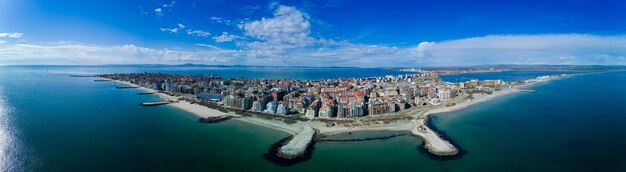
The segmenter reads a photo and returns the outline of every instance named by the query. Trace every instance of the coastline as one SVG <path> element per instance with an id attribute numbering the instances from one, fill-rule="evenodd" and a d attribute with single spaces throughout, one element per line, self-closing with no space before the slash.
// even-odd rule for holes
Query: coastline
<path id="1" fill-rule="evenodd" d="M 196 104 L 192 104 L 188 102 L 184 101 L 178 101 L 178 97 L 168 95 L 157 91 L 152 89 L 141 86 L 126 81 L 114 80 L 110 80 L 113 82 L 130 86 L 136 86 L 138 89 L 149 92 L 154 92 L 158 97 L 167 101 L 171 101 L 175 102 L 167 104 L 168 105 L 188 112 L 199 118 L 215 117 L 222 116 L 234 115 L 235 114 L 221 112 L 221 111 Z"/>
<path id="2" fill-rule="evenodd" d="M 436 108 L 435 109 L 431 109 L 422 113 L 422 114 L 419 115 L 428 116 L 433 114 L 449 112 L 460 110 L 466 108 L 470 106 L 484 102 L 489 101 L 496 98 L 514 93 L 520 92 L 523 91 L 517 88 L 508 88 L 498 91 L 496 91 L 491 94 L 485 94 L 487 95 L 481 94 L 471 94 L 474 98 L 470 100 L 462 101 L 458 103 L 453 106 Z"/>
<path id="3" fill-rule="evenodd" d="M 473 105 L 488 101 L 496 98 L 514 93 L 526 91 L 521 89 L 554 80 L 552 79 L 538 81 L 525 83 L 514 87 L 506 87 L 498 91 L 494 91 L 490 94 L 480 93 L 469 94 L 456 100 L 453 99 L 444 103 L 452 106 L 439 105 L 420 108 L 409 109 L 403 112 L 404 115 L 394 114 L 388 114 L 398 118 L 390 122 L 380 122 L 391 116 L 382 115 L 362 118 L 354 120 L 338 120 L 333 119 L 325 120 L 313 120 L 288 124 L 281 120 L 263 118 L 261 117 L 247 117 L 230 112 L 226 113 L 221 111 L 197 104 L 193 104 L 185 101 L 179 101 L 180 96 L 173 96 L 148 88 L 125 81 L 114 80 L 110 80 L 116 83 L 123 84 L 130 86 L 135 86 L 140 89 L 145 91 L 154 92 L 162 99 L 172 102 L 169 105 L 188 112 L 199 118 L 226 116 L 234 116 L 236 120 L 247 123 L 261 126 L 294 135 L 306 128 L 312 128 L 324 135 L 331 135 L 351 132 L 356 131 L 378 131 L 382 130 L 393 131 L 408 131 L 422 139 L 424 148 L 429 152 L 437 156 L 454 156 L 459 154 L 459 150 L 436 131 L 432 130 L 427 124 L 430 116 L 434 114 L 449 112 L 463 109 Z M 350 123 L 341 123 L 346 121 Z M 471 99 L 467 98 L 471 95 Z"/>
<path id="4" fill-rule="evenodd" d="M 233 113 L 225 113 L 221 111 L 204 106 L 196 104 L 192 104 L 188 102 L 184 101 L 179 101 L 179 102 L 167 104 L 168 105 L 187 112 L 198 118 L 214 117 L 221 116 L 229 116 L 227 115 L 238 117 L 236 118 L 231 118 L 234 120 L 240 121 L 245 123 L 252 124 L 268 128 L 287 133 L 292 135 L 296 133 L 303 128 L 300 126 L 295 126 L 287 124 L 281 121 L 275 120 L 263 119 L 251 117 L 242 117 Z M 115 80 L 110 79 L 111 81 L 116 83 L 121 84 L 132 86 L 137 86 L 139 90 L 154 92 L 160 98 L 166 101 L 178 101 L 178 97 L 165 94 L 152 89 L 148 88 L 125 81 Z"/>
<path id="5" fill-rule="evenodd" d="M 340 126 L 328 127 L 322 122 L 316 121 L 300 122 L 292 124 L 287 124 L 282 121 L 269 119 L 265 119 L 254 117 L 245 117 L 232 113 L 225 113 L 218 110 L 195 104 L 184 101 L 179 101 L 179 102 L 167 104 L 176 108 L 183 110 L 192 114 L 196 117 L 200 118 L 220 116 L 229 115 L 238 117 L 232 119 L 247 123 L 269 128 L 290 134 L 294 134 L 296 133 L 306 126 L 310 126 L 318 130 L 320 134 L 326 134 L 330 135 L 335 134 L 346 133 L 356 131 L 373 131 L 378 130 L 401 131 L 406 131 L 410 130 L 411 126 L 409 121 L 393 123 L 392 124 L 374 125 L 362 126 L 346 127 Z M 113 82 L 130 86 L 135 86 L 144 91 L 156 92 L 155 95 L 157 95 L 162 99 L 166 101 L 177 101 L 178 97 L 160 93 L 155 90 L 138 85 L 126 81 L 114 80 L 110 80 Z"/>
<path id="6" fill-rule="evenodd" d="M 424 141 L 423 146 L 426 150 L 432 154 L 442 157 L 443 156 L 454 156 L 459 154 L 460 150 L 454 145 L 449 141 L 444 138 L 439 132 L 432 129 L 427 124 L 431 115 L 434 114 L 449 112 L 461 110 L 470 106 L 478 104 L 484 102 L 506 95 L 513 93 L 519 92 L 522 90 L 515 88 L 510 88 L 498 91 L 486 95 L 482 94 L 471 94 L 475 97 L 473 99 L 465 100 L 459 102 L 452 106 L 446 107 L 442 107 L 431 109 L 416 115 L 416 120 L 413 120 L 412 122 L 414 126 L 410 130 L 412 134 L 419 137 Z"/>
<path id="7" fill-rule="evenodd" d="M 316 121 L 300 122 L 293 124 L 287 124 L 279 120 L 265 119 L 253 117 L 242 117 L 233 113 L 225 113 L 218 110 L 195 104 L 183 101 L 179 101 L 179 102 L 167 104 L 190 113 L 199 118 L 220 116 L 229 115 L 238 117 L 233 119 L 247 123 L 261 126 L 292 134 L 296 133 L 301 130 L 304 126 L 311 126 L 319 130 L 320 134 L 325 134 L 329 135 L 360 131 L 376 131 L 380 130 L 395 131 L 410 131 L 416 125 L 410 120 L 406 120 L 388 124 L 379 124 L 347 127 L 341 126 L 328 127 L 322 122 Z M 449 107 L 439 107 L 415 114 L 411 115 L 416 118 L 420 116 L 429 116 L 433 114 L 455 111 L 460 110 L 472 105 L 491 100 L 492 99 L 512 93 L 521 91 L 516 88 L 511 88 L 505 90 L 497 91 L 488 95 L 475 96 L 475 98 L 470 101 L 464 101 Z M 168 101 L 177 101 L 178 97 L 160 93 L 155 90 L 141 86 L 126 81 L 112 80 L 111 81 L 119 84 L 123 84 L 131 86 L 135 86 L 144 91 L 149 91 L 153 92 L 162 99 Z M 415 109 L 407 110 L 407 113 L 415 113 Z"/>
<path id="8" fill-rule="evenodd" d="M 410 130 L 413 134 L 422 138 L 424 142 L 423 147 L 431 153 L 438 156 L 451 156 L 456 155 L 461 151 L 436 131 L 431 129 L 428 124 L 431 115 L 461 110 L 470 106 L 495 99 L 496 98 L 515 93 L 527 91 L 523 89 L 551 81 L 556 79 L 549 79 L 530 83 L 526 83 L 522 85 L 510 88 L 506 88 L 499 91 L 495 91 L 490 94 L 470 94 L 474 97 L 471 99 L 458 102 L 453 106 L 430 109 L 421 113 L 416 113 L 416 120 L 413 121 L 414 127 Z"/>

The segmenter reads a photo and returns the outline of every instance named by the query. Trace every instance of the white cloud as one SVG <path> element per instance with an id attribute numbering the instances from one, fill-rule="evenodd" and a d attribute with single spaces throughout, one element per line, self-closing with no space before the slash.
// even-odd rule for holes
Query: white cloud
<path id="1" fill-rule="evenodd" d="M 210 20 L 212 20 L 216 22 L 221 23 L 222 19 L 221 17 L 212 16 L 211 18 L 210 16 Z"/>
<path id="2" fill-rule="evenodd" d="M 163 16 L 164 14 L 163 15 L 164 10 L 170 8 L 174 7 L 175 3 L 175 1 L 170 1 L 172 2 L 168 3 L 162 5 L 154 10 L 155 14 L 159 16 Z"/>
<path id="3" fill-rule="evenodd" d="M 622 64 L 626 63 L 626 36 L 602 36 L 579 34 L 546 34 L 542 35 L 495 35 L 439 42 L 431 44 L 418 45 L 414 50 L 421 53 L 424 62 L 433 65 L 469 65 L 492 64 L 559 64 L 564 60 L 568 60 L 572 64 Z"/>
<path id="4" fill-rule="evenodd" d="M 410 47 L 399 47 L 350 43 L 345 41 L 332 42 L 332 46 L 300 47 L 278 52 L 272 49 L 254 48 L 236 50 L 224 49 L 209 44 L 195 44 L 208 49 L 193 51 L 162 49 L 156 49 L 132 45 L 106 46 L 91 45 L 73 42 L 62 42 L 45 44 L 39 43 L 17 43 L 7 42 L 0 44 L 0 64 L 113 64 L 136 63 L 203 63 L 233 65 L 282 65 L 331 66 L 385 67 L 394 66 L 445 66 L 468 65 L 501 64 L 567 64 L 590 65 L 626 65 L 626 36 L 602 36 L 569 34 L 567 35 L 498 35 L 437 42 L 426 42 Z"/>
<path id="5" fill-rule="evenodd" d="M 568 64 L 591 65 L 626 65 L 626 35 L 603 36 L 580 34 L 501 35 L 497 35 L 433 42 L 422 42 L 414 46 L 402 47 L 360 44 L 311 36 L 311 16 L 293 7 L 274 5 L 272 17 L 255 20 L 244 19 L 238 26 L 243 34 L 234 34 L 223 31 L 221 35 L 212 37 L 217 43 L 233 41 L 240 48 L 236 50 L 225 49 L 207 44 L 195 44 L 201 47 L 207 47 L 197 51 L 192 51 L 148 48 L 134 45 L 104 46 L 93 45 L 71 42 L 47 43 L 16 43 L 0 40 L 0 64 L 68 64 L 153 63 L 209 63 L 251 65 L 268 65 L 341 66 L 376 67 L 403 66 L 448 66 L 498 64 Z M 209 37 L 211 33 L 178 23 L 174 28 L 160 28 L 162 32 L 179 33 L 201 37 Z M 0 38 L 22 38 L 22 33 L 0 33 Z M 228 20 L 217 17 L 211 17 L 212 22 L 223 23 Z M 159 7 L 159 11 L 174 6 L 173 2 Z"/>
<path id="6" fill-rule="evenodd" d="M 213 37 L 214 41 L 219 43 L 224 42 L 228 42 L 232 41 L 237 38 L 238 38 L 238 36 L 231 34 L 230 34 L 227 32 L 223 32 L 222 35 Z"/>
<path id="7" fill-rule="evenodd" d="M 165 32 L 174 33 L 178 33 L 178 31 L 184 29 L 186 26 L 182 24 L 178 23 L 177 26 L 178 27 L 170 28 L 160 28 L 161 31 Z"/>
<path id="8" fill-rule="evenodd" d="M 21 38 L 23 35 L 23 33 L 14 32 L 10 33 L 8 33 L 0 32 L 0 38 Z"/>
<path id="9" fill-rule="evenodd" d="M 161 8 L 156 8 L 154 11 L 156 15 L 162 16 L 163 15 L 162 10 Z"/>
<path id="10" fill-rule="evenodd" d="M 177 33 L 179 29 L 177 28 L 160 28 L 161 31 L 166 32 L 173 33 Z"/>
<path id="11" fill-rule="evenodd" d="M 163 4 L 162 7 L 165 8 L 169 8 L 174 7 L 175 3 L 175 1 L 172 1 L 168 4 Z"/>
<path id="12" fill-rule="evenodd" d="M 184 31 L 187 35 L 202 37 L 206 37 L 210 36 L 210 33 L 202 30 L 198 30 L 188 29 Z M 174 33 L 178 33 L 179 31 L 183 31 L 183 30 L 188 27 L 180 23 L 178 23 L 176 27 L 172 28 L 160 28 L 161 31 L 165 32 Z"/>
<path id="13" fill-rule="evenodd" d="M 188 31 L 187 29 L 187 34 L 189 35 L 201 37 L 206 37 L 210 36 L 210 33 L 202 30 L 193 30 L 189 29 Z"/>
<path id="14" fill-rule="evenodd" d="M 311 25 L 309 21 L 310 17 L 306 14 L 293 7 L 291 7 L 280 5 L 274 12 L 272 18 L 261 18 L 263 19 L 241 23 L 238 28 L 242 29 L 245 35 L 260 41 L 250 43 L 249 45 L 253 48 L 261 47 L 275 49 L 273 50 L 280 51 L 290 48 L 296 48 L 314 45 L 317 42 L 315 38 L 310 37 L 311 30 Z"/>
<path id="15" fill-rule="evenodd" d="M 220 50 L 221 48 L 218 47 L 213 45 L 205 44 L 194 44 L 197 46 L 205 47 L 216 50 Z"/>
<path id="16" fill-rule="evenodd" d="M 55 43 L 51 44 L 0 44 L 0 63 L 7 64 L 134 64 L 138 63 L 147 64 L 195 63 L 221 62 L 226 64 L 240 61 L 239 57 L 241 53 L 234 50 L 217 49 L 213 49 L 205 51 L 181 51 L 166 49 L 155 49 L 128 44 L 115 46 L 101 46 L 78 43 Z"/>
<path id="17" fill-rule="evenodd" d="M 219 17 L 214 16 L 210 17 L 210 20 L 216 23 L 218 23 L 228 25 L 232 25 L 233 23 L 233 21 L 228 19 L 226 19 Z"/>
<path id="18" fill-rule="evenodd" d="M 423 42 L 419 43 L 417 47 L 416 47 L 412 53 L 418 56 L 418 57 L 422 57 L 427 56 L 427 54 L 426 49 L 434 45 L 436 43 L 432 42 Z"/>

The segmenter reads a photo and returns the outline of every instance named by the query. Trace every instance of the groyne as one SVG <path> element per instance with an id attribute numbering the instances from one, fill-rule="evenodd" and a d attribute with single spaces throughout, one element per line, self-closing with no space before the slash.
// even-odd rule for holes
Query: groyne
<path id="1" fill-rule="evenodd" d="M 199 122 L 204 123 L 215 123 L 227 120 L 232 118 L 233 116 L 228 115 L 226 116 L 215 116 L 199 118 Z"/>
<path id="2" fill-rule="evenodd" d="M 314 137 L 317 132 L 316 130 L 311 127 L 307 126 L 305 126 L 302 130 L 295 135 L 288 143 L 279 148 L 278 153 L 277 151 L 277 156 L 286 159 L 294 159 L 298 158 L 304 154 L 309 146 L 314 142 Z"/>
<path id="3" fill-rule="evenodd" d="M 426 119 L 417 119 L 414 121 L 415 127 L 411 131 L 411 133 L 422 138 L 424 142 L 424 148 L 434 155 L 441 156 L 453 156 L 458 154 L 459 150 L 453 145 L 448 141 L 444 139 L 431 129 L 427 126 L 423 124 L 427 123 L 424 120 Z"/>
<path id="4" fill-rule="evenodd" d="M 168 104 L 173 102 L 165 101 L 161 101 L 159 102 L 143 102 L 139 104 L 142 106 L 152 106 L 163 105 Z"/>

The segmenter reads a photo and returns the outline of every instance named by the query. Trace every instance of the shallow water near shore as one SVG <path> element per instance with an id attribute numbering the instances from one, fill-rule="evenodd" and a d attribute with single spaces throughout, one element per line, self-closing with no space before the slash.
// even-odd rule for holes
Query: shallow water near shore
<path id="1" fill-rule="evenodd" d="M 289 134 L 235 120 L 211 124 L 201 124 L 192 115 L 168 106 L 142 107 L 137 103 L 159 99 L 154 95 L 136 95 L 141 90 L 131 89 L 115 89 L 115 83 L 93 82 L 93 78 L 69 78 L 62 68 L 47 72 L 38 67 L 15 70 L 0 67 L 0 165 L 0 171 L 252 171 L 397 171 L 401 170 L 424 171 L 626 171 L 626 160 L 622 155 L 626 150 L 626 87 L 626 72 L 603 73 L 583 75 L 549 82 L 532 87 L 537 93 L 515 93 L 457 111 L 435 115 L 432 119 L 433 124 L 468 152 L 461 159 L 438 161 L 429 158 L 418 150 L 422 140 L 412 136 L 400 136 L 388 139 L 357 142 L 318 142 L 310 160 L 284 167 L 266 160 L 262 157 L 272 145 Z M 114 69 L 87 69 L 87 73 L 96 71 L 121 72 Z M 371 136 L 384 135 L 379 132 L 370 132 Z M 74 74 L 83 69 L 68 69 Z"/>

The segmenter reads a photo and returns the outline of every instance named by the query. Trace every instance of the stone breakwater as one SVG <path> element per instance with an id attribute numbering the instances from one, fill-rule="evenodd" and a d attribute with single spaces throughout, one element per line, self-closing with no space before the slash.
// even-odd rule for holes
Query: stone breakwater
<path id="1" fill-rule="evenodd" d="M 449 141 L 445 140 L 439 135 L 431 129 L 425 125 L 422 125 L 426 122 L 420 121 L 425 119 L 418 119 L 414 122 L 416 123 L 415 127 L 411 130 L 412 134 L 420 137 L 425 141 L 424 148 L 426 149 L 431 153 L 438 156 L 453 156 L 458 154 L 459 150 L 453 145 Z"/>
<path id="2" fill-rule="evenodd" d="M 215 123 L 227 120 L 232 118 L 234 116 L 230 116 L 230 115 L 228 116 L 215 116 L 205 117 L 199 118 L 199 122 L 204 123 Z"/>
<path id="3" fill-rule="evenodd" d="M 295 159 L 303 155 L 306 151 L 308 147 L 309 146 L 314 142 L 313 138 L 317 131 L 311 127 L 307 126 L 306 126 L 299 132 L 286 144 L 279 148 L 277 155 L 278 156 L 285 159 Z"/>

